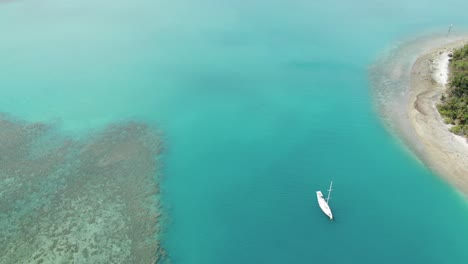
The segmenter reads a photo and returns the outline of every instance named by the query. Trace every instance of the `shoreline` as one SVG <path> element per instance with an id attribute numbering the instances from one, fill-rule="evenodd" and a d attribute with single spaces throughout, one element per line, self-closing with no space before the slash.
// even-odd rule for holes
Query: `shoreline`
<path id="1" fill-rule="evenodd" d="M 418 153 L 426 165 L 453 185 L 468 198 L 468 142 L 462 137 L 454 134 L 449 131 L 449 125 L 445 124 L 436 107 L 440 100 L 441 96 L 445 91 L 448 78 L 448 66 L 449 59 L 448 54 L 454 50 L 468 43 L 467 39 L 437 47 L 419 57 L 413 65 L 411 69 L 409 89 L 409 98 L 407 106 L 407 114 L 417 139 L 422 143 L 423 147 Z"/>

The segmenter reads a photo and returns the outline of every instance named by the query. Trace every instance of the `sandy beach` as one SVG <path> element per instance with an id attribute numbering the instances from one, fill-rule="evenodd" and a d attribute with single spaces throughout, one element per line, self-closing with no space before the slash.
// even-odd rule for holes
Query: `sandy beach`
<path id="1" fill-rule="evenodd" d="M 441 46 L 425 53 L 416 60 L 412 67 L 410 77 L 410 83 L 408 91 L 407 112 L 409 122 L 414 130 L 414 136 L 422 145 L 418 147 L 416 152 L 423 162 L 453 185 L 466 196 L 468 196 L 468 144 L 465 138 L 455 135 L 448 130 L 449 126 L 445 124 L 435 106 L 440 102 L 441 95 L 445 92 L 448 79 L 449 52 L 468 43 L 466 39 Z"/>

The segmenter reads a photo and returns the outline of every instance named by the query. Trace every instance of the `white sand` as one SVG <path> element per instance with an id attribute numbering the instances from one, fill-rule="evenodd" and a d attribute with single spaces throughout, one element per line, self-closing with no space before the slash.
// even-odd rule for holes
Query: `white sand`
<path id="1" fill-rule="evenodd" d="M 449 51 L 445 51 L 435 60 L 434 67 L 435 65 L 434 70 L 433 77 L 436 82 L 444 86 L 446 86 L 448 82 L 449 68 Z"/>

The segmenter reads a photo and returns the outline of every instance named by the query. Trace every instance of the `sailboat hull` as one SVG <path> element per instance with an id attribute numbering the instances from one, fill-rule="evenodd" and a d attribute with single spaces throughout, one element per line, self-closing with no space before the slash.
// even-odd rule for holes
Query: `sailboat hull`
<path id="1" fill-rule="evenodd" d="M 317 198 L 319 206 L 326 216 L 327 215 L 331 220 L 333 219 L 333 215 L 331 210 L 327 202 L 323 197 L 323 195 L 321 191 L 317 191 Z"/>

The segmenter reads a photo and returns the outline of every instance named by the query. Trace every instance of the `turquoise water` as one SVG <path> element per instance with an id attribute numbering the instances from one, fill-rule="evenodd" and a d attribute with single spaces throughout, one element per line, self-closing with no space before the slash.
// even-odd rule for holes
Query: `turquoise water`
<path id="1" fill-rule="evenodd" d="M 25 0 L 0 2 L 0 111 L 31 121 L 53 121 L 61 124 L 65 133 L 84 134 L 118 120 L 138 119 L 159 127 L 165 134 L 166 146 L 163 191 L 166 207 L 171 220 L 163 240 L 173 263 L 396 263 L 465 263 L 468 259 L 468 207 L 465 199 L 417 161 L 385 130 L 373 108 L 368 78 L 368 67 L 389 47 L 400 41 L 422 33 L 444 31 L 451 22 L 459 29 L 467 26 L 465 1 L 434 2 L 422 1 L 329 1 L 325 3 L 309 1 L 213 1 L 147 1 L 37 1 Z M 315 190 L 326 190 L 331 179 L 335 188 L 331 203 L 336 219 L 330 223 L 316 205 Z"/>

